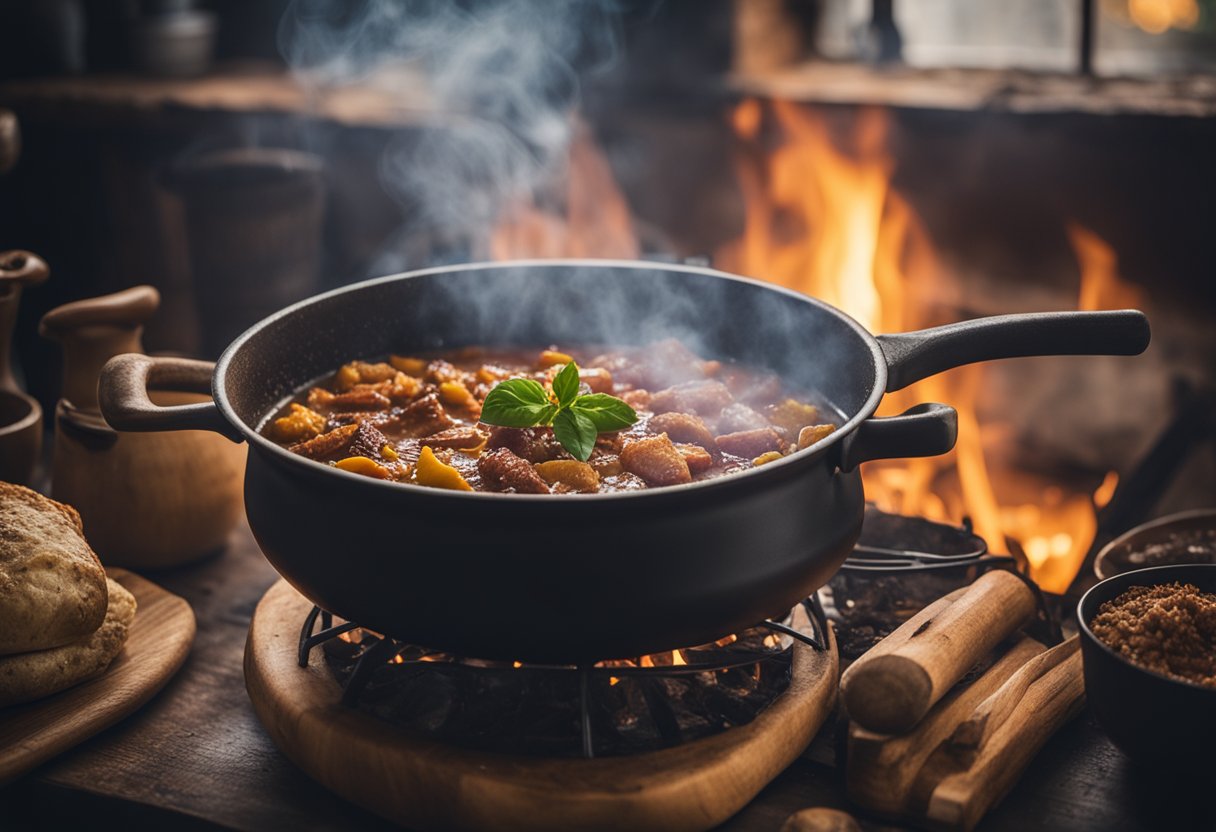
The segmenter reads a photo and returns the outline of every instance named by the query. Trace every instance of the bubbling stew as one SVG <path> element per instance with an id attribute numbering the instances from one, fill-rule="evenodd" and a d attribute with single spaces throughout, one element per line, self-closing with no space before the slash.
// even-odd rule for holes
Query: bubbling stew
<path id="1" fill-rule="evenodd" d="M 695 482 L 763 465 L 812 446 L 835 430 L 835 424 L 804 394 L 789 390 L 775 374 L 724 361 L 702 359 L 677 340 L 665 340 L 645 346 L 613 349 L 566 348 L 530 349 L 467 348 L 433 355 L 390 355 L 385 361 L 353 361 L 298 395 L 263 424 L 262 434 L 294 453 L 354 473 L 385 480 L 455 490 L 534 494 L 623 492 Z M 552 412 L 572 396 L 575 370 L 580 401 L 608 401 L 602 393 L 622 400 L 621 409 L 636 418 L 627 427 L 590 434 L 583 448 L 585 461 L 570 453 L 571 442 L 547 422 L 526 428 L 484 423 L 482 410 L 492 390 L 503 382 L 524 379 Z"/>

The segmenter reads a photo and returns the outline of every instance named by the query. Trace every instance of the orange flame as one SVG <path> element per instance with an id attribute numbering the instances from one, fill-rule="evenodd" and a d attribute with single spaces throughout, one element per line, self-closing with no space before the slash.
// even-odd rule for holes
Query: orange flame
<path id="1" fill-rule="evenodd" d="M 894 163 L 886 148 L 887 114 L 877 109 L 860 110 L 846 152 L 837 146 L 825 120 L 813 110 L 788 102 L 746 100 L 735 110 L 731 121 L 742 143 L 737 172 L 746 210 L 743 235 L 719 251 L 716 260 L 723 268 L 777 283 L 829 301 L 875 332 L 892 332 L 936 325 L 958 313 L 936 311 L 956 306 L 955 283 L 947 281 L 928 235 L 910 205 L 890 186 Z M 886 510 L 955 522 L 967 516 L 993 552 L 1024 551 L 1032 575 L 1048 590 L 1063 591 L 1074 575 L 1096 530 L 1094 503 L 1089 493 L 1068 493 L 1055 484 L 1029 481 L 1029 474 L 996 465 L 984 447 L 997 433 L 978 419 L 976 407 L 985 369 L 977 365 L 946 372 L 887 396 L 879 413 L 897 413 L 920 401 L 946 402 L 959 411 L 959 440 L 954 452 L 937 458 L 870 463 L 863 472 L 867 496 Z M 1113 250 L 1091 232 L 1072 224 L 1069 230 L 1082 270 L 1081 308 L 1109 308 L 1135 305 L 1136 293 L 1118 279 Z M 1037 502 L 1000 499 L 1005 492 L 1036 495 Z"/>

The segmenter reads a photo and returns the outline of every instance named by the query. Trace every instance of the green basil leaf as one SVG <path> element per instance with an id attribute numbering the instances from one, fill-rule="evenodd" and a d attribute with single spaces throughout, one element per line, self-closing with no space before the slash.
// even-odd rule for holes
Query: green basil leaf
<path id="1" fill-rule="evenodd" d="M 553 422 L 554 435 L 565 449 L 578 460 L 586 461 L 593 450 L 597 434 L 596 426 L 589 418 L 576 410 L 566 409 L 558 412 Z"/>
<path id="2" fill-rule="evenodd" d="M 521 428 L 544 424 L 551 419 L 557 408 L 550 400 L 543 386 L 532 379 L 515 378 L 502 381 L 490 391 L 483 403 L 480 421 L 486 424 Z"/>
<path id="3" fill-rule="evenodd" d="M 637 415 L 633 408 L 622 400 L 608 394 L 599 393 L 579 396 L 572 405 L 572 409 L 588 418 L 595 426 L 598 432 L 602 432 L 619 430 L 633 425 L 637 420 Z"/>
<path id="4" fill-rule="evenodd" d="M 579 370 L 576 363 L 571 361 L 555 376 L 552 382 L 552 387 L 559 406 L 563 408 L 569 406 L 577 398 L 580 383 Z"/>

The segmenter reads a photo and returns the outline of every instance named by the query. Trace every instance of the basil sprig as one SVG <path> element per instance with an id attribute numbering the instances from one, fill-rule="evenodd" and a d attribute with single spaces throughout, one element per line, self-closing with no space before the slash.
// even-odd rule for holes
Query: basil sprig
<path id="1" fill-rule="evenodd" d="M 637 421 L 637 414 L 627 403 L 616 397 L 602 393 L 579 395 L 579 371 L 576 363 L 571 360 L 552 380 L 552 395 L 539 383 L 532 379 L 516 378 L 500 382 L 489 392 L 482 406 L 481 421 L 486 424 L 519 428 L 551 426 L 558 441 L 576 459 L 586 462 L 592 451 L 598 433 L 618 430 L 628 427 Z"/>

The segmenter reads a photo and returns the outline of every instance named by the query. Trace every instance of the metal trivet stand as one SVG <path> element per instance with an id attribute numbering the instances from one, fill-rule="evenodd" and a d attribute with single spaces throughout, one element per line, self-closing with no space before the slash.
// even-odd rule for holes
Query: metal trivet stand
<path id="1" fill-rule="evenodd" d="M 883 512 L 872 505 L 867 505 L 861 538 L 852 553 L 826 586 L 828 597 L 827 615 L 836 624 L 842 659 L 847 661 L 856 659 L 913 614 L 949 592 L 969 584 L 985 572 L 995 569 L 1010 571 L 1034 592 L 1038 609 L 1036 621 L 1028 627 L 1029 633 L 1050 646 L 1062 640 L 1059 624 L 1051 614 L 1047 599 L 1037 584 L 1019 570 L 1017 560 L 1011 556 L 988 554 L 987 542 L 974 533 L 969 522 L 956 526 Z"/>
<path id="2" fill-rule="evenodd" d="M 790 663 L 793 641 L 798 641 L 817 651 L 827 650 L 827 617 L 816 594 L 796 605 L 784 622 L 763 620 L 751 628 L 767 630 L 779 637 L 771 648 L 713 649 L 713 645 L 681 649 L 680 654 L 687 663 L 645 666 L 610 662 L 566 666 L 529 664 L 515 667 L 541 673 L 578 674 L 578 708 L 582 757 L 595 758 L 597 745 L 593 727 L 589 693 L 593 676 L 607 679 L 643 676 L 655 679 L 671 678 L 743 668 L 780 657 Z M 430 650 L 379 635 L 379 639 L 365 648 L 342 686 L 341 704 L 355 708 L 376 670 L 387 664 L 416 665 L 438 661 L 466 665 L 469 660 L 440 651 Z M 363 629 L 355 622 L 336 623 L 331 613 L 313 605 L 301 629 L 298 648 L 298 665 L 306 667 L 313 649 L 354 630 Z M 648 698 L 647 703 L 653 712 L 657 704 Z M 322 629 L 314 633 L 319 620 Z M 663 719 L 655 718 L 661 727 Z"/>

